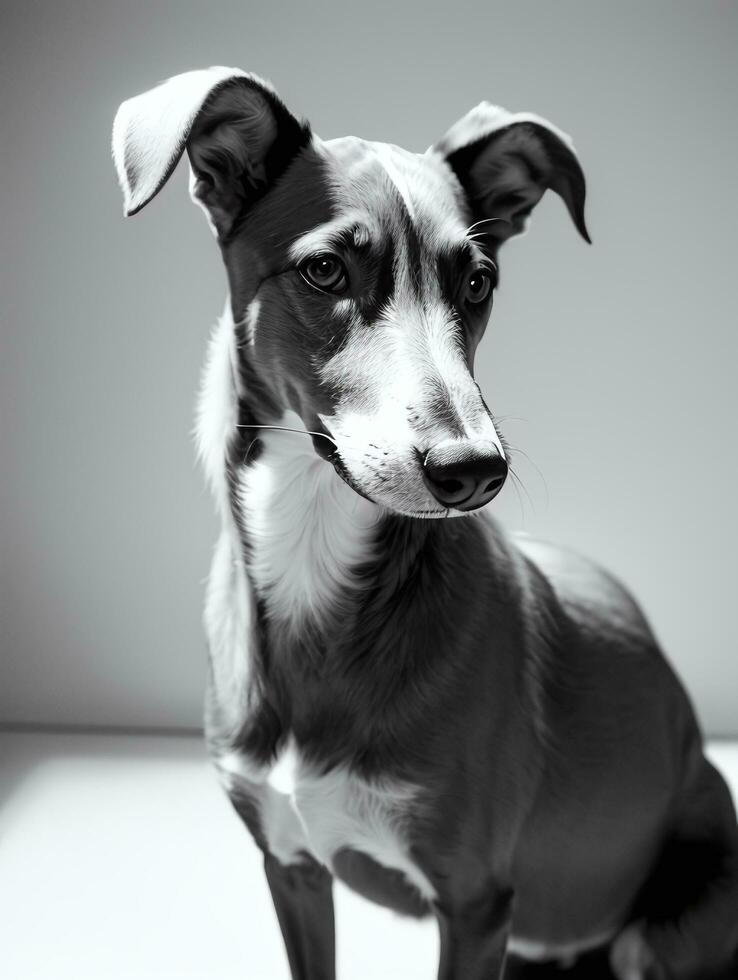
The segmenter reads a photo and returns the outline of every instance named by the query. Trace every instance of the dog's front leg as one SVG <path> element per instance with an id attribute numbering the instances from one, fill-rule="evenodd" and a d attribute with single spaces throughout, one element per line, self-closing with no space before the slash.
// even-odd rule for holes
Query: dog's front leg
<path id="1" fill-rule="evenodd" d="M 307 852 L 307 842 L 300 822 L 287 797 L 266 783 L 259 783 L 231 775 L 226 781 L 229 798 L 263 854 L 266 875 L 286 949 L 292 980 L 335 980 L 335 931 L 331 873 Z"/>
<path id="2" fill-rule="evenodd" d="M 439 906 L 438 913 L 440 932 L 440 959 L 438 980 L 499 980 L 503 974 L 512 910 L 512 890 L 490 885 L 489 890 L 473 901 Z"/>
<path id="3" fill-rule="evenodd" d="M 264 864 L 267 878 L 284 941 L 293 980 L 335 980 L 335 937 L 332 877 L 329 871 L 307 855 L 298 863 L 284 865 L 272 854 L 266 854 Z"/>

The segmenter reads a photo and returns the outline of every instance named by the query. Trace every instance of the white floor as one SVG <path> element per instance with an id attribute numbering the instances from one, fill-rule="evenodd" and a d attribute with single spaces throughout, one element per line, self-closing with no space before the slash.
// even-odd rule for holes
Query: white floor
<path id="1" fill-rule="evenodd" d="M 288 980 L 288 971 L 258 852 L 217 784 L 199 738 L 0 733 L 0 975 L 7 980 L 276 980 Z M 339 886 L 336 897 L 339 975 L 342 980 L 430 980 L 435 974 L 438 939 L 433 922 L 415 923 L 371 906 Z M 738 743 L 720 743 L 710 747 L 710 754 L 738 792 Z"/>

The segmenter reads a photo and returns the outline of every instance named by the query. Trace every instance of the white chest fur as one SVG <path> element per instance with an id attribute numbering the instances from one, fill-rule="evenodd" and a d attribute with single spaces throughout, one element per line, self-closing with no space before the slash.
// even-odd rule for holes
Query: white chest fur
<path id="1" fill-rule="evenodd" d="M 433 900 L 435 892 L 428 879 L 409 857 L 405 836 L 405 828 L 410 808 L 417 806 L 417 787 L 395 782 L 369 783 L 341 767 L 324 774 L 318 773 L 302 759 L 294 743 L 290 741 L 273 769 L 255 770 L 242 755 L 234 752 L 218 760 L 219 770 L 228 784 L 242 780 L 259 805 L 263 830 L 271 852 L 282 862 L 288 864 L 299 860 L 300 851 L 306 851 L 331 869 L 336 852 L 345 848 L 360 851 L 384 867 L 401 871 L 426 899 Z"/>
<path id="2" fill-rule="evenodd" d="M 354 583 L 352 568 L 369 557 L 371 533 L 380 517 L 379 508 L 354 492 L 338 477 L 331 465 L 315 454 L 309 435 L 284 431 L 259 431 L 263 450 L 257 461 L 241 471 L 239 500 L 251 544 L 250 575 L 258 592 L 266 598 L 269 614 L 299 628 L 307 614 L 319 619 Z M 304 430 L 301 420 L 293 413 L 286 413 L 280 424 Z"/>

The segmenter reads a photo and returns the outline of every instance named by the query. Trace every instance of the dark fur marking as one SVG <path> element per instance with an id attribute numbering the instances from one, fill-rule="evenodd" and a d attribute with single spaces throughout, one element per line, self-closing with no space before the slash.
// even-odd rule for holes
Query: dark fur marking
<path id="1" fill-rule="evenodd" d="M 585 179 L 577 160 L 563 143 L 545 127 L 531 121 L 512 124 L 470 142 L 448 155 L 447 162 L 467 192 L 475 217 L 488 217 L 475 200 L 469 184 L 469 171 L 476 158 L 492 144 L 502 139 L 513 128 L 524 128 L 543 149 L 556 176 L 553 181 L 545 182 L 542 186 L 556 188 L 558 181 L 566 181 L 571 193 L 562 196 L 578 231 L 587 242 L 591 241 L 586 226 L 584 215 L 584 204 L 586 193 Z M 540 184 L 542 176 L 527 157 L 518 156 L 529 170 L 532 180 Z M 490 228 L 490 235 L 494 236 L 494 230 Z"/>
<path id="2" fill-rule="evenodd" d="M 336 876 L 346 883 L 351 889 L 371 901 L 401 914 L 419 918 L 427 915 L 430 911 L 429 904 L 416 888 L 407 879 L 402 871 L 385 867 L 364 853 L 348 848 L 342 848 L 334 855 L 333 866 Z"/>

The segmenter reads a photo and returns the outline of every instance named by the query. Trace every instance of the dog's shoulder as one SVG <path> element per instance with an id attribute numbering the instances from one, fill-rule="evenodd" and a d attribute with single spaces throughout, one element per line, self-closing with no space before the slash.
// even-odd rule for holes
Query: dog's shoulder
<path id="1" fill-rule="evenodd" d="M 608 633 L 614 631 L 631 642 L 639 642 L 652 647 L 656 642 L 646 617 L 626 586 L 614 575 L 595 562 L 577 552 L 522 533 L 516 533 L 511 536 L 516 547 L 546 580 L 564 611 L 573 622 L 588 632 L 599 633 L 604 629 Z"/>

